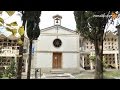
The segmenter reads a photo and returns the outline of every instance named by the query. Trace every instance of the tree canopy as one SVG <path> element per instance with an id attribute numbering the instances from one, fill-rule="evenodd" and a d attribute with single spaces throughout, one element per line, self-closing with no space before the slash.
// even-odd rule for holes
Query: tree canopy
<path id="1" fill-rule="evenodd" d="M 41 11 L 25 11 L 24 14 L 25 14 L 23 18 L 26 19 L 27 23 L 27 35 L 29 39 L 33 39 L 33 40 L 38 38 L 40 34 L 39 23 L 40 21 Z"/>
<path id="2" fill-rule="evenodd" d="M 89 40 L 94 44 L 95 48 L 95 57 L 96 55 L 95 63 L 96 61 L 95 66 L 95 79 L 102 79 L 103 77 L 103 39 L 104 31 L 107 21 L 108 17 L 107 19 L 108 13 L 110 11 L 74 11 L 74 13 L 76 24 L 77 29 L 81 36 L 85 37 L 84 38 Z"/>
<path id="3" fill-rule="evenodd" d="M 100 32 L 104 31 L 106 23 L 107 23 L 107 19 L 108 11 L 74 11 L 75 19 L 75 20 L 77 24 L 76 25 L 77 29 L 81 34 L 84 38 L 91 40 L 89 41 L 94 41 L 95 39 L 95 35 L 97 35 L 97 39 L 99 39 L 100 36 L 101 38 L 101 33 Z"/>

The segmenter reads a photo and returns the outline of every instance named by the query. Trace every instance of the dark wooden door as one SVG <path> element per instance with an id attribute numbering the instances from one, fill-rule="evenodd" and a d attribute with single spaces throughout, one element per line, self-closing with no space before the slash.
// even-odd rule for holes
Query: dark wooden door
<path id="1" fill-rule="evenodd" d="M 52 64 L 54 70 L 55 69 L 60 69 L 61 67 L 62 59 L 61 61 L 62 57 L 62 53 L 53 53 L 53 66 Z"/>

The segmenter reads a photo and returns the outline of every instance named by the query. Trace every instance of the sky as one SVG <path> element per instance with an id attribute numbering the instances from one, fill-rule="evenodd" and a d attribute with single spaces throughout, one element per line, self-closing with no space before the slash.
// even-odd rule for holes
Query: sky
<path id="1" fill-rule="evenodd" d="M 74 30 L 76 29 L 76 23 L 74 17 L 73 11 L 42 11 L 40 19 L 41 19 L 40 26 L 41 29 L 52 26 L 54 25 L 54 21 L 53 16 L 57 14 L 61 16 L 62 16 L 61 23 L 61 25 L 67 28 Z"/>

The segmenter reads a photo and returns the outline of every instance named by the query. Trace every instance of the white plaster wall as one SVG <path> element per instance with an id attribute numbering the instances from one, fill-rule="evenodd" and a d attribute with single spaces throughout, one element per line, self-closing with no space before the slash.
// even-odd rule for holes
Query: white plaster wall
<path id="1" fill-rule="evenodd" d="M 79 44 L 78 40 L 79 40 L 77 35 L 75 36 L 71 37 L 73 36 L 62 36 L 60 37 L 63 43 L 63 50 L 66 51 L 79 51 Z"/>
<path id="2" fill-rule="evenodd" d="M 75 36 L 58 36 L 59 39 L 61 39 L 62 43 L 61 47 L 57 48 L 53 46 L 53 41 L 58 37 L 56 36 L 43 36 L 39 37 L 39 41 L 38 39 L 37 43 L 36 47 L 37 45 L 37 51 L 79 51 L 79 43 L 78 39 L 79 41 L 78 37 L 79 38 L 76 34 Z"/>
<path id="3" fill-rule="evenodd" d="M 53 58 L 53 53 L 37 53 L 36 56 L 38 58 L 33 59 L 32 62 L 32 68 L 52 68 L 52 63 L 53 59 L 52 56 Z M 78 68 L 79 66 L 79 53 L 62 53 L 62 68 Z"/>
<path id="4" fill-rule="evenodd" d="M 33 68 L 52 68 L 53 53 L 51 52 L 62 52 L 62 68 L 77 68 L 79 65 L 79 53 L 76 52 L 79 52 L 79 36 L 76 34 L 72 32 L 64 30 L 60 28 L 59 29 L 57 34 L 57 31 L 54 27 L 53 29 L 46 31 L 41 32 L 41 34 L 38 39 L 34 44 L 35 48 L 34 60 L 32 61 L 33 63 Z M 62 46 L 58 48 L 57 48 L 53 46 L 53 42 L 57 37 L 58 34 L 58 38 L 61 39 L 62 42 Z M 67 53 L 68 52 L 70 53 Z"/>
<path id="5" fill-rule="evenodd" d="M 66 29 L 62 27 L 57 27 L 59 28 L 55 27 L 51 27 L 53 28 L 49 28 L 48 30 L 44 30 L 40 33 L 43 34 L 56 34 L 54 33 L 63 34 L 68 34 L 66 35 L 71 34 L 77 34 L 75 32 L 71 32 L 63 29 Z"/>
<path id="6" fill-rule="evenodd" d="M 33 69 L 34 68 L 46 68 L 50 67 L 51 69 L 52 65 L 52 53 L 37 53 L 36 56 L 38 58 L 34 59 L 33 63 L 34 63 Z"/>
<path id="7" fill-rule="evenodd" d="M 66 30 L 64 30 L 60 28 L 58 30 L 59 35 L 60 34 L 75 34 L 75 32 L 71 32 Z"/>
<path id="8" fill-rule="evenodd" d="M 78 68 L 79 62 L 79 58 L 78 60 L 79 56 L 78 58 L 79 54 L 77 53 L 64 53 L 63 56 L 62 60 L 63 58 L 62 63 L 62 68 Z"/>
<path id="9" fill-rule="evenodd" d="M 46 30 L 41 32 L 41 34 L 50 34 L 57 33 L 57 32 L 56 28 L 51 28 L 50 30 Z"/>

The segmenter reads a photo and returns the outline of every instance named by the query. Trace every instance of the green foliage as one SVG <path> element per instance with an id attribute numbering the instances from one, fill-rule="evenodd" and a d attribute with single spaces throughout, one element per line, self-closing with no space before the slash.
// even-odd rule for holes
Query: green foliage
<path id="1" fill-rule="evenodd" d="M 6 11 L 9 16 L 12 16 L 15 12 L 16 11 Z"/>
<path id="2" fill-rule="evenodd" d="M 4 21 L 0 16 L 0 22 L 3 23 L 4 23 Z"/>
<path id="3" fill-rule="evenodd" d="M 41 11 L 25 11 L 23 19 L 27 21 L 27 34 L 28 38 L 33 40 L 38 38 L 40 34 L 39 24 L 40 20 Z"/>
<path id="4" fill-rule="evenodd" d="M 34 37 L 32 37 L 36 40 L 39 36 L 40 34 L 40 30 L 38 24 L 34 29 L 34 33 L 33 31 Z"/>
<path id="5" fill-rule="evenodd" d="M 34 23 L 34 21 L 32 21 L 28 20 L 27 23 L 27 35 L 29 39 L 33 39 L 33 35 L 34 37 L 33 33 Z"/>
<path id="6" fill-rule="evenodd" d="M 93 61 L 95 61 L 95 56 L 89 56 L 89 59 Z"/>
<path id="7" fill-rule="evenodd" d="M 103 67 L 106 68 L 108 67 L 108 64 L 106 64 L 106 60 L 104 56 L 103 57 Z"/>
<path id="8" fill-rule="evenodd" d="M 0 72 L 0 78 L 4 77 L 3 76 L 2 72 L 1 74 Z"/>
<path id="9" fill-rule="evenodd" d="M 20 45 L 23 45 L 23 41 L 20 39 L 22 38 L 18 39 L 17 43 Z"/>
<path id="10" fill-rule="evenodd" d="M 104 16 L 108 14 L 108 11 L 74 11 L 74 13 L 76 24 L 77 29 L 81 35 L 82 36 L 86 39 L 92 42 L 93 44 L 94 42 L 95 49 L 95 53 L 98 57 L 97 59 L 96 57 L 95 68 L 96 66 L 95 71 L 96 71 L 95 74 L 95 78 L 102 79 L 103 73 L 102 74 L 103 70 L 103 64 L 102 60 L 103 50 L 103 38 L 105 26 L 108 18 L 104 17 L 99 17 L 100 15 L 104 15 Z"/>
<path id="11" fill-rule="evenodd" d="M 22 53 L 23 49 L 24 39 L 24 27 L 25 29 L 24 25 L 25 27 L 26 18 L 23 18 L 25 15 L 23 14 L 22 19 L 23 21 L 23 26 L 19 27 L 19 29 L 15 26 L 18 26 L 17 22 L 13 22 L 9 24 L 4 23 L 3 27 L 4 26 L 5 27 L 7 31 L 12 32 L 12 35 L 16 35 L 18 29 L 18 31 L 21 37 L 22 38 L 18 39 L 18 43 L 20 46 L 19 53 L 22 57 L 20 57 L 20 61 L 18 63 L 18 66 L 17 68 L 20 69 L 16 71 L 18 71 L 17 76 L 20 76 L 21 78 L 21 74 L 22 70 L 21 71 L 22 67 L 22 64 L 20 64 L 19 63 L 21 62 L 22 63 L 23 55 L 23 51 Z M 8 67 L 10 68 L 7 68 L 5 74 L 4 72 L 4 76 L 11 77 L 15 75 L 14 70 L 13 70 L 11 71 L 12 68 L 14 69 L 14 67 Z M 14 11 L 6 11 L 10 17 L 11 16 L 16 12 Z M 24 12 L 23 10 L 22 13 Z M 0 24 L 1 25 L 2 27 L 2 24 Z M 2 22 L 2 19 L 1 20 Z"/>
<path id="12" fill-rule="evenodd" d="M 17 31 L 17 29 L 12 29 L 12 34 L 15 35 L 16 35 Z"/>
<path id="13" fill-rule="evenodd" d="M 4 77 L 3 76 L 4 70 L 5 68 L 4 67 L 0 67 L 0 78 Z"/>
<path id="14" fill-rule="evenodd" d="M 24 15 L 22 19 L 23 19 L 23 21 L 24 25 L 27 20 L 27 35 L 30 41 L 29 52 L 29 59 L 28 66 L 27 79 L 30 79 L 31 63 L 32 54 L 31 56 L 32 52 L 32 40 L 35 40 L 39 37 L 40 33 L 39 25 L 40 19 L 41 11 L 24 11 Z"/>
<path id="15" fill-rule="evenodd" d="M 104 15 L 102 14 L 107 15 L 108 13 L 108 11 L 74 11 L 74 13 L 76 24 L 77 29 L 81 34 L 84 38 L 88 39 L 93 42 L 96 38 L 97 39 L 101 38 L 103 33 L 104 33 L 104 29 L 107 21 L 107 18 L 105 17 L 95 17 L 95 15 Z"/>
<path id="16" fill-rule="evenodd" d="M 12 32 L 12 30 L 10 28 L 6 27 L 6 30 Z"/>
<path id="17" fill-rule="evenodd" d="M 16 35 L 17 31 L 17 28 L 13 26 L 18 26 L 17 22 L 15 21 L 9 24 L 6 24 L 2 18 L 0 18 L 0 23 L 1 21 L 0 26 L 4 26 L 5 27 L 7 31 L 12 32 L 13 35 Z M 6 11 L 11 17 L 15 12 L 16 11 Z"/>
<path id="18" fill-rule="evenodd" d="M 12 60 L 10 66 L 5 69 L 5 73 L 4 73 L 3 77 L 7 77 L 11 78 L 16 76 L 16 65 L 15 60 Z"/>
<path id="19" fill-rule="evenodd" d="M 28 38 L 33 40 L 38 38 L 40 34 L 40 30 L 38 25 L 34 26 L 34 22 L 30 21 L 28 21 L 27 24 L 27 36 L 30 37 Z"/>
<path id="20" fill-rule="evenodd" d="M 21 26 L 18 31 L 21 36 L 24 34 L 24 26 Z"/>
<path id="21" fill-rule="evenodd" d="M 40 22 L 40 18 L 39 20 L 41 13 L 41 11 L 24 11 L 24 15 L 23 19 L 26 20 L 36 21 L 36 23 L 39 23 Z"/>
<path id="22" fill-rule="evenodd" d="M 120 71 L 118 70 L 113 70 L 115 71 L 111 70 L 113 71 L 106 71 L 102 74 L 104 74 L 104 77 L 111 79 L 110 78 L 112 79 L 116 77 L 117 78 L 118 77 L 119 79 L 120 75 Z"/>
<path id="23" fill-rule="evenodd" d="M 12 35 L 16 35 L 17 33 L 17 29 L 11 29 L 7 27 L 6 26 L 6 30 L 13 33 L 12 34 Z"/>
<path id="24" fill-rule="evenodd" d="M 6 24 L 7 26 L 11 26 L 11 24 Z"/>
<path id="25" fill-rule="evenodd" d="M 4 26 L 1 24 L 0 22 L 0 26 Z"/>
<path id="26" fill-rule="evenodd" d="M 10 22 L 10 26 L 18 26 L 18 25 L 16 21 L 11 23 Z"/>
<path id="27" fill-rule="evenodd" d="M 106 68 L 107 68 L 108 64 L 106 64 L 106 60 L 104 56 L 103 57 L 103 67 Z M 90 56 L 89 54 L 89 59 L 93 61 L 95 64 L 96 56 Z"/>

